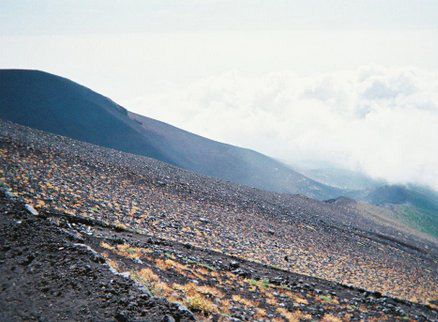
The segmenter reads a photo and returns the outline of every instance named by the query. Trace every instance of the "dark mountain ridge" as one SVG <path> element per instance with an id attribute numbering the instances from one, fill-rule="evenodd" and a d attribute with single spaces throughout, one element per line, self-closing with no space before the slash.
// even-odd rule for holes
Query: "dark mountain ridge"
<path id="1" fill-rule="evenodd" d="M 0 70 L 0 117 L 4 119 L 31 127 L 47 131 L 97 145 L 118 149 L 126 152 L 145 155 L 171 163 L 152 143 L 157 139 L 152 134 L 148 137 L 143 137 L 140 133 L 139 126 L 133 123 L 127 116 L 128 111 L 111 100 L 65 78 L 34 70 Z"/>
<path id="2" fill-rule="evenodd" d="M 373 203 L 373 204 L 382 205 L 390 203 L 395 204 L 410 203 L 419 207 L 432 208 L 438 211 L 438 195 L 434 192 L 426 188 L 416 186 L 412 185 L 383 185 L 373 190 L 367 195 L 365 199 Z"/>
<path id="3" fill-rule="evenodd" d="M 342 194 L 342 190 L 325 185 L 304 176 L 278 161 L 257 152 L 210 140 L 153 119 L 132 113 L 109 99 L 85 87 L 64 78 L 44 72 L 33 70 L 11 70 L 0 70 L 0 118 L 24 125 L 86 142 L 135 154 L 151 157 L 185 169 L 252 187 L 278 192 L 296 193 L 319 199 L 327 199 L 336 197 Z"/>

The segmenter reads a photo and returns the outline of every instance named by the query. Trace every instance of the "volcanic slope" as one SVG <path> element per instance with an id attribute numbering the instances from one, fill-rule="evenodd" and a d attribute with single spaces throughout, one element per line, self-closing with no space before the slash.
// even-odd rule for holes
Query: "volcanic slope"
<path id="1" fill-rule="evenodd" d="M 0 118 L 49 132 L 69 137 L 78 140 L 135 154 L 154 158 L 176 166 L 203 174 L 261 189 L 279 192 L 299 193 L 318 199 L 328 199 L 341 195 L 343 191 L 319 183 L 304 176 L 278 161 L 251 150 L 217 142 L 188 132 L 156 120 L 131 113 L 111 100 L 87 88 L 65 78 L 36 70 L 0 70 Z"/>
<path id="2" fill-rule="evenodd" d="M 387 297 L 380 294 L 288 272 L 214 252 L 126 231 L 91 220 L 59 213 L 30 213 L 29 209 L 9 191 L 0 190 L 0 286 L 0 321 L 59 321 L 63 320 L 92 321 L 183 321 L 202 320 L 225 321 L 283 321 L 316 320 L 333 321 L 366 320 L 370 321 L 395 320 L 411 320 L 426 321 L 438 318 L 438 312 L 432 309 L 434 304 L 427 306 Z"/>
<path id="3" fill-rule="evenodd" d="M 7 122 L 0 121 L 0 173 L 4 186 L 43 214 L 75 218 L 84 222 L 99 222 L 101 226 L 130 231 L 137 236 L 152 236 L 156 239 L 188 245 L 189 249 L 207 250 L 279 269 L 366 289 L 396 298 L 429 305 L 431 313 L 438 298 L 438 248 L 434 241 L 403 233 L 389 225 L 381 226 L 352 207 L 346 207 L 338 202 L 322 203 L 302 196 L 265 192 L 194 174 L 155 160 L 95 146 Z M 130 270 L 132 263 L 111 257 L 121 254 L 135 259 L 138 246 L 135 241 L 118 241 L 98 243 L 116 269 Z M 147 268 L 154 270 L 132 275 L 138 280 L 149 279 L 158 283 L 156 269 L 177 266 L 170 261 L 164 264 L 156 257 Z M 255 276 L 256 269 L 240 269 L 238 264 L 232 274 L 251 280 Z M 182 281 L 168 287 L 174 290 L 199 295 Z M 224 299 L 237 302 L 251 299 L 248 294 L 243 299 L 228 294 Z M 318 287 L 307 283 L 307 287 L 315 293 Z M 258 289 L 256 281 L 249 283 Z M 217 309 L 222 304 L 213 303 Z M 335 312 L 338 304 L 333 302 Z"/>

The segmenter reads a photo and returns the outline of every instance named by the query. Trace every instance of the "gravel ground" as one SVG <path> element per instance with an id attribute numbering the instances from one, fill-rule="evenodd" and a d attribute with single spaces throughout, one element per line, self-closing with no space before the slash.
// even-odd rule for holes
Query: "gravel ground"
<path id="1" fill-rule="evenodd" d="M 73 320 L 90 321 L 122 321 L 133 320 L 156 321 L 188 321 L 193 320 L 192 314 L 182 308 L 163 299 L 155 298 L 136 285 L 134 281 L 121 275 L 113 273 L 103 257 L 96 253 L 80 239 L 76 238 L 47 219 L 29 214 L 23 204 L 7 199 L 2 195 L 0 199 L 0 288 L 0 321 L 69 321 Z"/>
<path id="2" fill-rule="evenodd" d="M 435 241 L 421 238 L 363 216 L 357 207 L 350 207 L 346 204 L 320 202 L 301 196 L 265 192 L 194 174 L 151 159 L 102 148 L 9 123 L 0 121 L 0 174 L 4 187 L 22 201 L 31 205 L 41 214 L 49 216 L 60 215 L 99 223 L 103 227 L 113 227 L 172 242 L 186 244 L 196 248 L 304 275 L 353 286 L 404 300 L 425 304 L 432 311 L 438 299 L 438 248 Z M 113 244 L 109 243 L 108 256 L 114 253 Z"/>
<path id="3" fill-rule="evenodd" d="M 0 191 L 0 286 L 0 320 L 5 321 L 67 321 L 71 320 L 100 321 L 179 321 L 202 320 L 225 321 L 284 320 L 293 321 L 314 319 L 332 321 L 348 320 L 391 321 L 408 319 L 421 321 L 438 320 L 438 312 L 427 306 L 387 297 L 377 292 L 371 292 L 281 270 L 211 251 L 195 248 L 188 244 L 182 244 L 126 231 L 94 221 L 57 214 L 33 215 L 31 209 L 15 199 L 7 198 Z"/>

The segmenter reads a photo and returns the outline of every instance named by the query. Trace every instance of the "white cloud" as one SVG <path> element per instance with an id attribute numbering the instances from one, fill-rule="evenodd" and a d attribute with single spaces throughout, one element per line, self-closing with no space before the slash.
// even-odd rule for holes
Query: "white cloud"
<path id="1" fill-rule="evenodd" d="M 438 190 L 438 73 L 411 68 L 393 69 L 372 66 L 349 71 L 303 76 L 290 72 L 272 73 L 257 77 L 248 77 L 235 71 L 188 84 L 176 90 L 169 90 L 133 100 L 127 106 L 143 114 L 172 124 L 204 136 L 221 141 L 254 149 L 279 159 L 295 163 L 304 162 L 324 163 L 363 171 L 372 177 L 385 179 L 393 183 L 416 183 L 428 185 Z"/>

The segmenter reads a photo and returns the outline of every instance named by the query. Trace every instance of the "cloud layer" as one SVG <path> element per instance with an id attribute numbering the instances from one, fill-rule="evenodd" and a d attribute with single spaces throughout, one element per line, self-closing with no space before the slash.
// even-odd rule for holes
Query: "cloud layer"
<path id="1" fill-rule="evenodd" d="M 391 183 L 414 183 L 428 185 L 438 190 L 438 73 L 411 68 L 399 69 L 387 69 L 376 66 L 368 66 L 357 70 L 304 76 L 289 72 L 272 73 L 256 77 L 248 77 L 238 72 L 231 72 L 188 84 L 177 89 L 167 90 L 131 101 L 128 106 L 135 111 L 216 140 L 253 149 L 290 163 L 312 167 L 333 166 L 362 171 L 372 177 L 386 180 Z"/>

